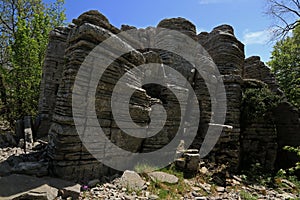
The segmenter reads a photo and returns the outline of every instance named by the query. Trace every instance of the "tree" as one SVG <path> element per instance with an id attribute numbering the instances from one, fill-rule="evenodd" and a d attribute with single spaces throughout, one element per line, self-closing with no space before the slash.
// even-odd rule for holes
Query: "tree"
<path id="1" fill-rule="evenodd" d="M 284 91 L 289 101 L 295 105 L 296 107 L 300 108 L 300 27 L 298 24 L 294 29 L 291 36 L 277 42 L 273 49 L 271 60 L 268 64 L 271 68 L 275 75 L 278 81 L 280 86 Z"/>
<path id="2" fill-rule="evenodd" d="M 275 39 L 281 38 L 281 39 L 285 38 L 288 34 L 298 26 L 300 25 L 300 1 L 298 0 L 267 0 L 268 7 L 266 13 L 275 19 L 275 25 L 273 27 Z"/>
<path id="3" fill-rule="evenodd" d="M 0 113 L 3 113 L 5 118 L 13 125 L 14 121 L 26 115 L 34 115 L 37 111 L 39 92 L 39 86 L 41 78 L 41 72 L 46 49 L 48 41 L 48 33 L 55 27 L 63 24 L 65 17 L 63 6 L 64 0 L 56 0 L 56 2 L 49 4 L 45 4 L 40 0 L 2 0 L 0 4 L 0 42 L 2 46 L 0 53 L 0 94 L 2 105 Z"/>

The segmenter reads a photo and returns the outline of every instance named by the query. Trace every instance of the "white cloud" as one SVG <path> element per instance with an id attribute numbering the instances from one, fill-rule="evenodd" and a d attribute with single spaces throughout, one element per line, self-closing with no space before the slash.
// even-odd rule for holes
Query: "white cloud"
<path id="1" fill-rule="evenodd" d="M 272 37 L 272 31 L 270 29 L 266 29 L 268 30 L 264 30 L 255 32 L 249 32 L 247 29 L 244 33 L 243 39 L 243 43 L 246 45 L 257 44 L 267 44 L 270 40 Z"/>
<path id="2" fill-rule="evenodd" d="M 199 0 L 198 3 L 203 5 L 207 4 L 211 4 L 222 3 L 233 2 L 233 0 Z"/>

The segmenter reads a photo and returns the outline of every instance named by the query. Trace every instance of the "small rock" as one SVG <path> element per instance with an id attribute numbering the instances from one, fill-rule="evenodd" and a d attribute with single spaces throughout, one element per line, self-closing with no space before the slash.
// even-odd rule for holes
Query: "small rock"
<path id="1" fill-rule="evenodd" d="M 150 172 L 152 173 L 148 173 L 148 174 L 153 181 L 157 181 L 165 183 L 173 184 L 177 184 L 179 179 L 175 176 L 164 172 Z"/>
<path id="2" fill-rule="evenodd" d="M 124 195 L 124 199 L 127 200 L 135 200 L 136 199 L 135 196 Z"/>
<path id="3" fill-rule="evenodd" d="M 12 198 L 14 200 L 27 199 L 44 200 L 52 200 L 56 198 L 58 193 L 58 191 L 57 189 L 52 187 L 45 184 L 39 187 L 29 191 L 24 194 L 22 194 L 19 196 Z"/>
<path id="4" fill-rule="evenodd" d="M 237 181 L 242 182 L 242 179 L 239 177 L 234 175 L 233 178 Z"/>
<path id="5" fill-rule="evenodd" d="M 160 198 L 156 195 L 151 195 L 147 198 L 150 200 L 156 200 Z"/>
<path id="6" fill-rule="evenodd" d="M 78 199 L 80 194 L 80 190 L 81 186 L 79 184 L 75 184 L 75 185 L 63 188 L 62 191 L 63 193 L 62 198 L 72 197 L 70 198 L 74 199 Z"/>
<path id="7" fill-rule="evenodd" d="M 195 154 L 189 153 L 188 153 L 184 154 L 184 155 L 186 163 L 186 170 L 192 172 L 197 172 L 199 168 L 200 158 L 200 157 L 199 153 L 193 153 Z"/>
<path id="8" fill-rule="evenodd" d="M 201 197 L 202 195 L 194 191 L 192 193 L 193 197 Z"/>
<path id="9" fill-rule="evenodd" d="M 116 189 L 116 186 L 112 184 L 108 183 L 104 184 L 104 187 L 111 189 Z"/>
<path id="10" fill-rule="evenodd" d="M 216 187 L 216 191 L 222 193 L 220 192 L 225 192 L 225 188 L 223 187 Z"/>
<path id="11" fill-rule="evenodd" d="M 120 179 L 120 184 L 124 187 L 134 190 L 142 190 L 145 184 L 145 182 L 136 172 L 132 171 L 130 171 L 126 170 L 123 174 L 121 178 Z"/>
<path id="12" fill-rule="evenodd" d="M 207 200 L 207 198 L 205 197 L 195 197 L 195 200 Z"/>
<path id="13" fill-rule="evenodd" d="M 206 167 L 202 167 L 200 170 L 200 173 L 204 175 L 206 175 L 208 173 L 208 169 Z"/>
<path id="14" fill-rule="evenodd" d="M 285 179 L 282 179 L 281 182 L 286 184 L 287 185 L 292 188 L 296 188 L 297 186 L 293 183 Z"/>
<path id="15" fill-rule="evenodd" d="M 196 192 L 199 192 L 201 189 L 202 188 L 196 187 L 191 187 L 192 190 Z"/>
<path id="16" fill-rule="evenodd" d="M 185 165 L 186 163 L 184 158 L 179 158 L 175 160 L 175 165 L 178 169 L 182 169 L 181 170 L 185 168 Z"/>

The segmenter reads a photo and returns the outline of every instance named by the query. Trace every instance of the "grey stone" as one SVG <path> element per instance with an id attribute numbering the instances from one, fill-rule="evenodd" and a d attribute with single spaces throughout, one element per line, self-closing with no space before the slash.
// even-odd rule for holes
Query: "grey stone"
<path id="1" fill-rule="evenodd" d="M 3 177 L 0 178 L 0 199 L 22 199 L 22 197 L 29 199 L 49 199 L 53 200 L 58 194 L 58 190 L 66 191 L 66 196 L 71 197 L 74 199 L 78 199 L 80 192 L 80 185 L 70 182 L 65 181 L 58 179 L 48 177 L 38 178 L 30 176 L 13 174 L 9 176 Z M 66 198 L 68 197 L 63 197 Z"/>
<path id="2" fill-rule="evenodd" d="M 29 175 L 46 176 L 48 175 L 48 163 L 46 162 L 21 162 L 11 170 L 15 173 L 17 173 Z"/>
<path id="3" fill-rule="evenodd" d="M 195 200 L 207 200 L 207 198 L 205 197 L 195 197 Z"/>
<path id="4" fill-rule="evenodd" d="M 25 193 L 11 199 L 16 200 L 29 199 L 36 200 L 52 200 L 56 198 L 58 193 L 58 189 L 52 187 L 47 185 L 42 185 L 42 186 L 35 188 Z"/>
<path id="5" fill-rule="evenodd" d="M 201 167 L 203 168 L 199 168 L 201 169 L 199 170 L 201 174 L 206 175 L 208 173 L 208 169 L 205 167 Z"/>
<path id="6" fill-rule="evenodd" d="M 156 200 L 160 198 L 156 195 L 151 194 L 153 195 L 149 195 L 148 199 L 151 200 Z"/>
<path id="7" fill-rule="evenodd" d="M 225 192 L 225 188 L 223 187 L 216 187 L 216 191 L 219 192 Z"/>
<path id="8" fill-rule="evenodd" d="M 198 172 L 200 160 L 200 156 L 199 154 L 195 154 L 185 153 L 184 156 L 186 164 L 186 170 L 192 172 Z"/>
<path id="9" fill-rule="evenodd" d="M 71 197 L 73 199 L 78 199 L 80 195 L 80 190 L 81 186 L 78 184 L 74 184 L 69 186 L 64 187 L 61 189 L 59 191 L 63 199 L 64 198 L 69 198 Z"/>
<path id="10" fill-rule="evenodd" d="M 157 181 L 165 183 L 174 184 L 178 183 L 179 179 L 175 176 L 164 172 L 150 172 L 152 173 L 148 173 L 148 174 L 152 180 L 156 182 Z"/>
<path id="11" fill-rule="evenodd" d="M 144 188 L 146 182 L 135 172 L 134 171 L 130 171 L 126 170 L 123 174 L 120 180 L 120 184 L 124 187 L 128 188 L 132 190 L 140 190 Z"/>

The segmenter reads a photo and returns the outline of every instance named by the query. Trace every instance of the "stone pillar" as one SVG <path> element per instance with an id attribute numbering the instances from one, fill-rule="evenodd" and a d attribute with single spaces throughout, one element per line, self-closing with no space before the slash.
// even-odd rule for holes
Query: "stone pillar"
<path id="1" fill-rule="evenodd" d="M 270 68 L 265 65 L 264 62 L 261 61 L 259 56 L 254 56 L 247 58 L 245 61 L 245 65 L 243 71 L 243 79 L 254 79 L 259 80 L 267 84 L 270 90 L 276 93 L 280 93 L 279 88 L 279 86 L 276 81 L 275 78 L 274 74 L 272 74 Z"/>
<path id="2" fill-rule="evenodd" d="M 109 174 L 110 169 L 95 159 L 87 150 L 80 139 L 75 126 L 72 111 L 72 93 L 73 87 L 77 73 L 82 63 L 90 52 L 101 42 L 119 32 L 119 30 L 112 26 L 106 18 L 97 11 L 88 11 L 72 22 L 76 25 L 70 32 L 67 42 L 68 47 L 65 53 L 66 63 L 64 68 L 62 80 L 57 93 L 55 112 L 52 119 L 53 122 L 49 132 L 49 149 L 48 154 L 51 158 L 50 165 L 50 172 L 54 175 L 67 179 L 78 181 L 93 179 Z M 141 52 L 134 51 L 112 63 L 106 70 L 99 81 L 95 98 L 95 108 L 99 123 L 102 129 L 110 141 L 121 148 L 134 153 L 138 152 L 141 148 L 142 140 L 125 134 L 122 130 L 119 129 L 113 118 L 111 108 L 111 98 L 113 89 L 118 80 L 128 71 L 134 67 L 145 63 L 144 57 Z M 133 74 L 130 81 L 137 91 L 133 95 L 130 101 L 130 108 L 132 120 L 137 123 L 143 126 L 148 122 L 150 99 L 142 88 L 138 88 L 136 83 L 141 82 L 141 76 Z M 92 64 L 83 69 L 85 73 L 86 77 L 81 80 L 80 87 L 84 93 L 89 91 L 90 80 L 93 73 L 93 64 L 102 67 L 101 63 L 97 62 Z M 95 144 L 98 151 L 104 153 L 107 158 L 118 159 L 118 155 L 114 155 L 114 150 L 112 145 L 108 144 L 103 141 Z M 89 102 L 84 94 L 80 96 L 82 100 L 80 107 L 88 106 Z M 89 117 L 89 113 L 82 112 L 82 118 L 85 119 Z M 111 149 L 105 151 L 106 146 L 111 146 Z M 109 50 L 112 54 L 114 49 Z M 86 125 L 96 127 L 95 125 Z M 124 46 L 128 45 L 124 42 Z"/>
<path id="3" fill-rule="evenodd" d="M 42 80 L 41 82 L 39 104 L 39 113 L 36 121 L 37 135 L 38 138 L 47 136 L 50 128 L 53 113 L 55 108 L 56 100 L 58 89 L 61 79 L 63 75 L 63 72 L 65 61 L 64 57 L 67 44 L 66 43 L 67 38 L 70 28 L 64 27 L 59 27 L 50 32 L 49 41 L 44 62 Z"/>
<path id="4" fill-rule="evenodd" d="M 242 78 L 241 77 L 244 64 L 244 45 L 234 36 L 234 32 L 232 27 L 228 25 L 221 25 L 221 26 L 214 28 L 211 33 L 199 33 L 198 38 L 200 43 L 207 51 L 210 55 L 217 66 L 220 72 L 225 86 L 227 99 L 227 111 L 225 124 L 234 127 L 231 129 L 224 129 L 220 138 L 214 150 L 210 155 L 218 162 L 225 163 L 229 163 L 232 170 L 237 170 L 239 165 L 240 141 L 239 142 L 240 132 L 240 107 L 242 90 L 241 89 Z M 224 101 L 224 99 L 220 99 L 217 95 L 217 101 Z M 204 118 L 204 122 L 207 123 L 208 118 Z M 213 113 L 214 116 L 218 116 L 218 113 Z M 209 100 L 205 101 L 207 105 Z"/>

